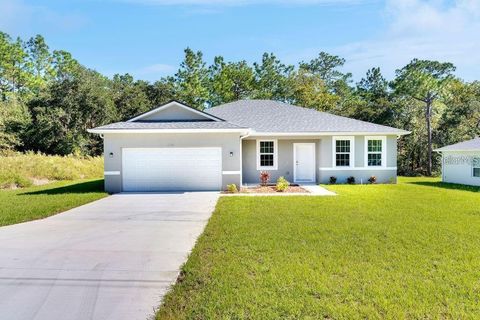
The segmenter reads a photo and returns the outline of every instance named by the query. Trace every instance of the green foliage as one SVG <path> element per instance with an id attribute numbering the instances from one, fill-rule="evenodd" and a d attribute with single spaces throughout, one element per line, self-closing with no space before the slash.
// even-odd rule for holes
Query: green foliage
<path id="1" fill-rule="evenodd" d="M 480 317 L 480 306 L 478 302 L 478 267 L 480 263 L 480 236 L 478 229 L 480 218 L 478 207 L 480 188 L 466 188 L 441 183 L 435 179 L 417 178 L 401 179 L 397 185 L 339 185 L 328 187 L 339 195 L 335 197 L 222 197 L 206 228 L 182 269 L 182 277 L 165 297 L 156 319 L 475 319 Z"/>
<path id="2" fill-rule="evenodd" d="M 349 176 L 346 181 L 348 184 L 355 184 L 355 177 L 353 176 Z"/>
<path id="3" fill-rule="evenodd" d="M 283 64 L 273 53 L 264 53 L 262 57 L 261 63 L 254 63 L 255 81 L 255 85 L 254 98 L 259 99 L 268 99 L 284 101 L 290 97 L 291 93 L 290 94 L 289 78 L 294 69 L 293 66 Z"/>
<path id="4" fill-rule="evenodd" d="M 283 176 L 282 176 L 278 178 L 276 184 L 276 190 L 280 192 L 282 192 L 286 191 L 290 184 Z"/>
<path id="5" fill-rule="evenodd" d="M 322 111 L 404 129 L 413 133 L 398 140 L 399 151 L 398 164 L 399 173 L 409 175 L 436 173 L 440 170 L 440 158 L 431 151 L 433 147 L 458 142 L 480 134 L 480 85 L 478 81 L 469 83 L 453 78 L 455 67 L 450 63 L 414 59 L 406 66 L 398 70 L 395 79 L 389 83 L 378 68 L 370 68 L 363 79 L 353 86 L 351 74 L 343 71 L 346 60 L 322 51 L 311 61 L 302 61 L 296 66 L 285 64 L 272 53 L 264 53 L 260 61 L 250 64 L 245 61 L 227 61 L 218 55 L 210 66 L 204 61 L 202 52 L 187 48 L 182 62 L 175 75 L 163 77 L 152 83 L 135 79 L 129 74 L 116 74 L 110 79 L 81 65 L 70 53 L 62 50 L 51 50 L 42 36 L 37 35 L 25 41 L 11 38 L 8 34 L 0 32 L 0 150 L 37 151 L 49 154 L 66 154 L 101 155 L 103 143 L 98 136 L 87 133 L 86 129 L 108 123 L 125 120 L 171 100 L 179 100 L 200 110 L 239 99 L 274 99 Z"/>
<path id="6" fill-rule="evenodd" d="M 177 94 L 180 100 L 188 105 L 203 110 L 206 106 L 207 102 L 209 101 L 208 80 L 208 71 L 206 64 L 203 60 L 203 54 L 199 51 L 195 52 L 188 47 L 185 51 L 185 60 L 180 64 L 180 68 L 175 76 L 175 83 L 177 87 Z"/>
<path id="7" fill-rule="evenodd" d="M 227 187 L 227 191 L 231 193 L 238 193 L 238 189 L 236 185 L 237 184 L 228 184 Z"/>
<path id="8" fill-rule="evenodd" d="M 336 184 L 337 180 L 337 177 L 335 176 L 331 176 L 329 179 L 329 183 L 332 184 Z"/>
<path id="9" fill-rule="evenodd" d="M 34 180 L 71 180 L 82 179 L 99 178 L 103 176 L 103 158 L 99 157 L 65 156 L 49 156 L 32 152 L 24 153 L 12 153 L 8 152 L 0 156 L 0 188 L 8 188 L 14 186 L 23 187 L 32 185 Z"/>

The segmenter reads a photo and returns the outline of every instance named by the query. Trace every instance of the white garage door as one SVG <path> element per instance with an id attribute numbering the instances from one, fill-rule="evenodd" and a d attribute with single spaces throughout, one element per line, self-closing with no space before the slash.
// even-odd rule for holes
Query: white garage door
<path id="1" fill-rule="evenodd" d="M 221 148 L 124 148 L 122 151 L 122 175 L 123 191 L 138 192 L 166 191 L 209 190 L 221 190 Z"/>

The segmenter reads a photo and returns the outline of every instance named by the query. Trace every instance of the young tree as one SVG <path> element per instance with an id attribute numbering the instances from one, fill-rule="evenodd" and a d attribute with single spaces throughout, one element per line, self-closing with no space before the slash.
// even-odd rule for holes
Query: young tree
<path id="1" fill-rule="evenodd" d="M 447 91 L 447 88 L 453 78 L 453 73 L 456 67 L 450 63 L 443 63 L 436 61 L 413 59 L 410 63 L 403 68 L 396 71 L 396 78 L 392 84 L 398 94 L 405 95 L 418 101 L 424 104 L 424 111 L 427 134 L 428 155 L 427 158 L 427 174 L 432 175 L 432 153 L 433 149 L 432 144 L 432 115 L 435 102 L 443 97 Z"/>

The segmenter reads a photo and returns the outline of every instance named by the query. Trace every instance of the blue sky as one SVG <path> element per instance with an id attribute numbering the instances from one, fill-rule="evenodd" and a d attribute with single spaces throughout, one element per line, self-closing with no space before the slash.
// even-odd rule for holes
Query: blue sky
<path id="1" fill-rule="evenodd" d="M 64 49 L 71 52 L 81 63 L 110 76 L 116 73 L 131 73 L 137 78 L 153 81 L 165 75 L 174 73 L 183 57 L 183 49 L 188 46 L 204 53 L 205 60 L 210 63 L 215 55 L 221 55 L 231 61 L 244 59 L 250 62 L 259 60 L 263 52 L 274 52 L 283 62 L 292 64 L 315 57 L 321 50 L 347 58 L 345 70 L 353 72 L 355 80 L 360 79 L 370 67 L 379 66 L 388 78 L 393 77 L 395 69 L 403 66 L 414 57 L 454 62 L 458 68 L 456 74 L 468 80 L 480 79 L 480 0 L 460 0 L 456 1 L 438 0 L 425 1 L 415 0 L 300 0 L 296 1 L 278 0 L 151 0 L 0 0 L 0 30 L 24 38 L 38 33 L 43 35 L 52 49 Z"/>

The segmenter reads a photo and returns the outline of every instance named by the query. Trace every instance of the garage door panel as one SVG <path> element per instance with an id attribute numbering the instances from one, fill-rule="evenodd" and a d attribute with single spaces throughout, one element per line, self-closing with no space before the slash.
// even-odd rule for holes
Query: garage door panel
<path id="1" fill-rule="evenodd" d="M 122 150 L 122 168 L 123 191 L 145 192 L 152 191 L 199 190 L 219 190 L 221 187 L 221 148 L 126 148 Z"/>

